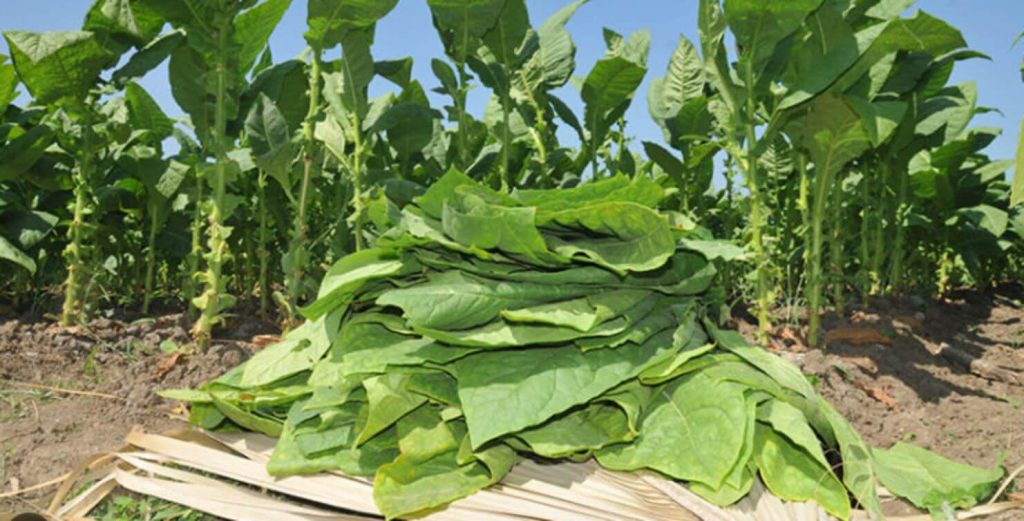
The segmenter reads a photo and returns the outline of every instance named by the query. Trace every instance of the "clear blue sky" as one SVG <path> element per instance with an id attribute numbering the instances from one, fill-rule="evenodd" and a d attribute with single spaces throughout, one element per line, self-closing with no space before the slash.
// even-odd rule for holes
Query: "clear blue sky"
<path id="1" fill-rule="evenodd" d="M 971 47 L 992 56 L 992 61 L 975 60 L 958 64 L 953 76 L 954 82 L 976 81 L 979 86 L 980 104 L 997 109 L 1001 112 L 978 116 L 975 125 L 1004 127 L 1004 133 L 988 150 L 994 158 L 1012 158 L 1024 109 L 1024 88 L 1019 71 L 1024 45 L 1011 49 L 1012 40 L 1024 29 L 1024 0 L 919 0 L 913 9 L 923 9 L 959 27 Z M 680 34 L 696 41 L 696 0 L 592 0 L 579 10 L 568 26 L 577 45 L 577 75 L 583 75 L 604 52 L 601 27 L 608 27 L 624 34 L 647 28 L 652 34 L 649 78 L 662 75 Z M 425 0 L 402 0 L 394 11 L 380 23 L 373 52 L 376 59 L 412 56 L 415 61 L 414 75 L 429 89 L 437 85 L 428 65 L 432 57 L 443 57 L 443 51 L 430 20 Z M 0 13 L 0 30 L 17 29 L 41 31 L 78 28 L 91 0 L 3 0 L 3 9 Z M 306 0 L 295 0 L 271 41 L 272 52 L 277 61 L 297 56 L 304 48 L 302 34 L 305 29 Z M 630 133 L 639 140 L 661 140 L 661 132 L 648 115 L 645 101 L 647 86 L 646 80 L 628 114 Z M 160 69 L 142 82 L 171 116 L 181 113 L 171 97 L 165 70 Z M 537 26 L 569 0 L 528 0 L 532 23 Z M 481 117 L 487 92 L 481 87 L 473 97 L 474 113 Z M 579 95 L 568 85 L 560 96 L 576 108 L 580 106 Z M 388 82 L 378 79 L 373 86 L 374 95 L 390 87 Z M 8 53 L 0 38 L 0 52 Z M 432 102 L 440 107 L 440 98 Z"/>

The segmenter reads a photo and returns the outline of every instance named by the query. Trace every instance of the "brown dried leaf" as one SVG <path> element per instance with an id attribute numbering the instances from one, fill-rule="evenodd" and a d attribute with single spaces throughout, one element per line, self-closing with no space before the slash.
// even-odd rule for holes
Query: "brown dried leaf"
<path id="1" fill-rule="evenodd" d="M 161 379 L 176 366 L 181 357 L 181 353 L 175 352 L 163 357 L 162 357 L 154 369 L 153 376 L 156 379 Z"/>
<path id="2" fill-rule="evenodd" d="M 881 387 L 868 385 L 862 382 L 858 382 L 858 387 L 871 397 L 884 404 L 892 410 L 895 411 L 899 410 L 899 406 L 895 399 L 894 399 L 883 389 Z"/>
<path id="3" fill-rule="evenodd" d="M 259 347 L 264 347 L 276 343 L 280 341 L 280 335 L 275 335 L 265 334 L 263 335 L 257 335 L 251 338 L 251 342 L 254 346 Z"/>
<path id="4" fill-rule="evenodd" d="M 843 327 L 829 330 L 825 336 L 825 344 L 828 345 L 834 342 L 844 342 L 853 345 L 859 346 L 877 344 L 889 346 L 893 344 L 892 339 L 884 335 L 875 329 L 866 327 Z"/>

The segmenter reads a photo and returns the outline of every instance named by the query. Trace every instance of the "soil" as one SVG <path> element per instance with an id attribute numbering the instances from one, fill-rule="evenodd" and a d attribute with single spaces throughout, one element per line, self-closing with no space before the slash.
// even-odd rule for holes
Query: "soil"
<path id="1" fill-rule="evenodd" d="M 175 313 L 135 321 L 129 316 L 121 320 L 98 319 L 85 326 L 63 328 L 49 320 L 0 312 L 0 494 L 11 491 L 16 486 L 23 489 L 67 473 L 88 456 L 117 449 L 123 445 L 124 436 L 137 426 L 153 433 L 181 428 L 185 413 L 178 405 L 155 394 L 157 390 L 196 387 L 246 360 L 256 348 L 250 341 L 258 335 L 275 333 L 273 326 L 251 317 L 235 322 L 223 330 L 232 332 L 214 340 L 210 348 L 200 353 L 188 353 L 190 324 L 185 314 Z M 13 499 L 0 499 L 0 513 L 31 510 L 31 505 L 46 505 L 53 488 L 34 495 L 30 493 Z"/>
<path id="2" fill-rule="evenodd" d="M 912 441 L 957 461 L 991 467 L 1005 455 L 1004 465 L 1012 470 L 1024 463 L 1024 294 L 1021 287 L 1005 287 L 985 292 L 964 291 L 935 302 L 893 299 L 873 300 L 868 306 L 824 317 L 823 329 L 833 333 L 825 351 L 807 348 L 799 330 L 783 326 L 775 332 L 772 348 L 817 378 L 817 389 L 845 415 L 872 446 L 888 447 L 899 441 Z M 245 360 L 259 347 L 253 341 L 258 335 L 275 334 L 273 326 L 248 315 L 223 329 L 227 332 L 204 353 L 168 354 L 159 346 L 188 345 L 190 323 L 181 312 L 132 323 L 132 316 L 92 321 L 89 326 L 66 329 L 38 317 L 20 316 L 0 310 L 0 495 L 16 484 L 23 489 L 66 473 L 88 455 L 118 449 L 125 435 L 137 425 L 154 432 L 181 427 L 182 409 L 153 393 L 159 389 L 195 387 Z M 25 511 L 33 504 L 44 506 L 52 489 L 0 501 L 0 512 Z M 950 349 L 976 359 L 974 366 L 996 371 L 999 375 L 978 376 L 963 363 L 934 353 Z M 754 326 L 740 315 L 733 323 L 742 333 L 753 334 Z M 907 507 L 889 504 L 889 513 L 907 513 Z M 1020 512 L 989 518 L 1001 520 L 1019 519 Z M 1014 490 L 1023 490 L 1024 478 L 1018 478 Z M 89 396 L 65 391 L 99 393 L 105 396 Z"/>
<path id="3" fill-rule="evenodd" d="M 817 390 L 855 426 L 865 440 L 873 446 L 888 447 L 899 441 L 913 442 L 954 460 L 979 466 L 992 467 L 1005 457 L 1003 464 L 1011 471 L 1024 463 L 1024 287 L 1004 287 L 985 292 L 961 291 L 935 302 L 923 302 L 917 299 L 879 299 L 841 316 L 831 314 L 824 317 L 822 330 L 835 333 L 841 330 L 851 341 L 836 340 L 828 342 L 824 350 L 807 349 L 799 333 L 783 328 L 775 336 L 772 348 L 818 379 Z M 956 359 L 933 354 L 951 349 L 975 359 L 973 367 L 986 376 L 981 376 Z M 1024 519 L 1024 513 L 1017 511 L 986 518 L 1006 521 Z M 735 325 L 750 337 L 756 328 L 751 321 L 739 319 Z M 913 512 L 904 505 L 889 504 L 886 510 L 891 515 Z M 1022 491 L 1024 477 L 1019 477 L 1009 490 Z"/>

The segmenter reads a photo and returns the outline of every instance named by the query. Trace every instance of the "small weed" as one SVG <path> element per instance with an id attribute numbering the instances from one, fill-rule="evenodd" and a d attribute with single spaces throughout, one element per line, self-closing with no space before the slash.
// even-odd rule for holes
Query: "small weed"
<path id="1" fill-rule="evenodd" d="M 93 512 L 93 519 L 100 521 L 114 521 L 144 519 L 151 521 L 211 521 L 217 518 L 176 504 L 153 498 L 125 496 L 117 496 L 108 499 L 101 503 Z"/>

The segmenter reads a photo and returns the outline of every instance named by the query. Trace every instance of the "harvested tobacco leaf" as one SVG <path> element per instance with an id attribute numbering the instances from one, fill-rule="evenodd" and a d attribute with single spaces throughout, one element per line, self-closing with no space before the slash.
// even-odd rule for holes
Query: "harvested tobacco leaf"
<path id="1" fill-rule="evenodd" d="M 280 437 L 267 469 L 278 477 L 331 470 L 373 478 L 375 504 L 388 518 L 415 517 L 499 482 L 523 457 L 596 461 L 609 469 L 628 471 L 650 469 L 687 484 L 694 492 L 722 506 L 746 497 L 758 476 L 777 497 L 793 501 L 814 500 L 837 518 L 849 518 L 853 499 L 869 511 L 879 510 L 871 451 L 795 366 L 718 327 L 724 293 L 715 286 L 715 241 L 699 230 L 686 243 L 668 215 L 655 209 L 664 191 L 649 179 L 616 177 L 556 191 L 528 190 L 507 195 L 489 189 L 453 170 L 405 207 L 381 199 L 390 227 L 371 248 L 339 260 L 326 274 L 316 300 L 302 310 L 309 321 L 200 390 L 165 393 L 192 402 L 191 422 L 206 429 L 252 430 Z M 823 455 L 828 452 L 842 455 L 842 473 Z"/>

